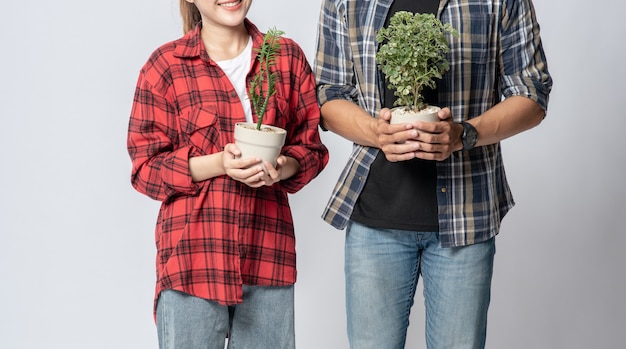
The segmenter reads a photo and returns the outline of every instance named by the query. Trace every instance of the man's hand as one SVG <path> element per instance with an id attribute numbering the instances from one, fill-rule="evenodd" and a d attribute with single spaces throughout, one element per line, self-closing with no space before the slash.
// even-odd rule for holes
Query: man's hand
<path id="1" fill-rule="evenodd" d="M 417 136 L 413 139 L 419 143 L 419 148 L 416 152 L 416 157 L 427 160 L 434 160 L 441 161 L 446 159 L 454 152 L 463 149 L 461 137 L 464 128 L 459 124 L 455 123 L 453 119 L 449 108 L 444 108 L 439 111 L 438 116 L 441 121 L 433 122 L 415 122 L 413 125 L 417 131 Z"/>
<path id="2" fill-rule="evenodd" d="M 416 153 L 419 149 L 419 143 L 413 140 L 419 135 L 413 124 L 388 124 L 392 114 L 388 108 L 383 108 L 378 117 L 375 131 L 378 139 L 379 147 L 384 153 L 388 161 L 393 162 L 410 160 L 416 157 Z"/>
<path id="3" fill-rule="evenodd" d="M 443 108 L 438 115 L 440 121 L 431 123 L 425 122 L 419 122 L 399 124 L 390 124 L 391 112 L 389 108 L 383 108 L 377 118 L 373 118 L 364 109 L 350 101 L 337 99 L 324 103 L 321 108 L 324 126 L 328 129 L 357 144 L 379 148 L 385 155 L 387 160 L 393 162 L 410 160 L 416 158 L 435 160 L 443 160 L 449 157 L 452 152 L 462 149 L 461 135 L 463 129 L 462 125 L 455 124 L 449 108 Z"/>
<path id="4" fill-rule="evenodd" d="M 403 161 L 418 158 L 428 160 L 445 160 L 454 152 L 462 149 L 461 135 L 463 131 L 462 126 L 455 123 L 454 122 L 449 108 L 443 108 L 438 115 L 440 121 L 434 122 L 417 122 L 393 125 L 389 124 L 389 120 L 391 116 L 389 109 L 385 109 L 381 110 L 377 129 L 379 136 L 380 149 L 384 152 L 388 161 Z"/>

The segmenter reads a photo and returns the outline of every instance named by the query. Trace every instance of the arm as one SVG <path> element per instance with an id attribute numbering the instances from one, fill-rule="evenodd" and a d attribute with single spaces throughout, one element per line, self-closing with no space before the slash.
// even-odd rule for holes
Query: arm
<path id="1" fill-rule="evenodd" d="M 552 79 L 548 71 L 534 8 L 529 0 L 507 1 L 504 9 L 506 13 L 501 22 L 502 27 L 500 35 L 500 50 L 498 54 L 498 62 L 500 82 L 502 93 L 505 99 L 488 110 L 478 117 L 468 121 L 474 125 L 478 132 L 478 146 L 496 143 L 539 125 L 545 116 L 548 105 L 548 98 L 552 85 Z"/>
<path id="2" fill-rule="evenodd" d="M 482 146 L 497 143 L 505 139 L 537 126 L 544 118 L 545 112 L 538 104 L 529 98 L 518 96 L 513 96 L 494 106 L 481 115 L 466 121 L 475 127 L 478 133 L 478 141 L 476 146 Z M 419 133 L 415 139 L 419 147 L 415 152 L 415 157 L 428 160 L 446 160 L 453 152 L 463 150 L 461 136 L 464 128 L 459 124 L 453 122 L 449 109 L 445 108 L 438 114 L 442 121 L 436 123 L 418 122 L 414 124 Z"/>
<path id="3" fill-rule="evenodd" d="M 149 78 L 142 72 L 138 82 L 129 125 L 128 138 L 128 149 L 133 165 L 131 181 L 136 190 L 156 200 L 163 201 L 174 195 L 194 195 L 201 188 L 199 183 L 218 176 L 227 175 L 236 180 L 253 187 L 272 184 L 265 175 L 259 159 L 237 159 L 241 151 L 233 144 L 226 145 L 225 150 L 206 155 L 194 146 L 178 146 L 179 132 L 175 108 L 161 92 L 149 83 Z M 285 175 L 294 173 L 294 163 L 283 158 L 279 163 L 286 165 Z M 281 170 L 274 173 L 277 179 L 283 175 Z"/>
<path id="4" fill-rule="evenodd" d="M 282 187 L 289 193 L 295 193 L 301 189 L 318 175 L 326 165 L 329 159 L 328 150 L 322 142 L 319 134 L 320 118 L 320 110 L 317 99 L 315 82 L 313 73 L 304 53 L 297 43 L 289 39 L 284 39 L 284 46 L 280 56 L 279 68 L 283 77 L 279 89 L 287 104 L 283 117 L 287 117 L 286 129 L 288 129 L 286 142 L 282 150 L 282 155 L 278 160 L 277 173 L 272 175 L 272 169 L 268 168 L 269 175 L 276 181 L 280 179 Z"/>
<path id="5" fill-rule="evenodd" d="M 403 161 L 415 158 L 420 144 L 414 141 L 418 136 L 417 130 L 410 124 L 388 124 L 391 116 L 390 110 L 386 108 L 382 109 L 378 118 L 373 118 L 362 108 L 348 100 L 336 99 L 324 103 L 321 109 L 323 124 L 325 128 L 355 143 L 366 146 L 379 148 L 384 152 L 388 161 Z"/>
<path id="6" fill-rule="evenodd" d="M 479 137 L 476 146 L 482 146 L 496 143 L 532 128 L 540 124 L 545 115 L 545 110 L 540 107 L 536 102 L 528 98 L 519 96 L 514 96 L 508 98 L 485 112 L 481 116 L 468 121 L 477 129 Z M 462 146 L 456 148 L 461 149 Z"/>
<path id="7" fill-rule="evenodd" d="M 532 2 L 528 0 L 514 1 L 508 0 L 504 9 L 505 13 L 501 21 L 500 48 L 498 64 L 500 81 L 502 93 L 505 99 L 478 117 L 469 121 L 476 127 L 479 135 L 477 146 L 496 143 L 539 125 L 546 115 L 548 99 L 552 84 L 552 79 L 548 72 L 539 29 Z"/>
<path id="8" fill-rule="evenodd" d="M 507 1 L 502 18 L 497 64 L 501 90 L 504 100 L 490 108 L 480 115 L 467 121 L 477 129 L 478 139 L 476 146 L 493 144 L 539 125 L 547 113 L 548 97 L 553 83 L 548 71 L 532 3 L 527 0 L 519 1 Z M 462 149 L 461 139 L 462 125 L 453 124 L 449 110 L 445 110 L 439 117 L 447 122 L 431 125 L 422 124 L 415 126 L 420 129 L 421 152 L 418 157 L 428 159 L 443 160 L 453 152 Z"/>
<path id="9" fill-rule="evenodd" d="M 500 47 L 498 65 L 502 94 L 505 99 L 488 110 L 478 117 L 468 121 L 476 127 L 479 136 L 477 146 L 493 144 L 540 125 L 546 114 L 548 99 L 552 84 L 552 79 L 548 72 L 546 60 L 540 36 L 539 28 L 532 3 L 527 0 L 520 1 L 507 1 L 504 10 L 506 14 L 501 22 Z"/>
<path id="10" fill-rule="evenodd" d="M 318 82 L 318 96 L 321 107 L 321 126 L 357 144 L 381 149 L 390 161 L 400 161 L 414 158 L 417 144 L 406 141 L 417 136 L 417 132 L 409 125 L 389 125 L 390 113 L 388 109 L 381 109 L 377 118 L 372 117 L 375 110 L 379 108 L 379 103 L 375 100 L 374 91 L 368 90 L 374 88 L 375 81 L 362 82 L 360 86 L 356 85 L 357 79 L 354 72 L 363 79 L 366 75 L 358 61 L 353 60 L 354 47 L 346 19 L 346 2 L 324 1 L 320 16 L 320 22 L 318 30 L 317 53 L 315 63 L 316 78 Z M 359 43 L 359 45 L 377 45 L 374 41 L 366 43 Z M 373 75 L 368 78 L 374 79 Z"/>
<path id="11" fill-rule="evenodd" d="M 222 175 L 226 174 L 226 167 L 224 163 L 224 152 L 217 153 L 201 156 L 193 157 L 189 159 L 189 167 L 193 182 L 199 182 Z"/>
<path id="12" fill-rule="evenodd" d="M 177 194 L 190 195 L 197 192 L 198 186 L 192 182 L 188 164 L 189 156 L 195 151 L 190 147 L 177 147 L 178 129 L 175 119 L 175 109 L 162 94 L 149 83 L 143 70 L 138 80 L 129 123 L 127 139 L 127 149 L 132 162 L 131 183 L 136 190 L 156 200 L 163 201 L 169 197 Z"/>
<path id="13" fill-rule="evenodd" d="M 259 159 L 240 159 L 238 155 L 242 154 L 235 144 L 231 143 L 226 145 L 224 151 L 212 154 L 194 157 L 189 158 L 189 167 L 193 182 L 201 182 L 219 176 L 226 175 L 251 187 L 270 186 L 279 181 L 287 179 L 297 173 L 300 165 L 296 159 L 282 155 L 278 157 L 276 169 L 268 161 L 264 164 L 268 172 L 264 170 Z"/>
<path id="14" fill-rule="evenodd" d="M 371 117 L 364 109 L 348 100 L 341 99 L 337 99 L 326 102 L 322 105 L 321 110 L 322 119 L 321 123 L 324 128 L 337 134 L 355 143 L 367 146 L 375 147 L 379 147 L 378 135 L 376 131 L 378 122 L 377 119 Z"/>

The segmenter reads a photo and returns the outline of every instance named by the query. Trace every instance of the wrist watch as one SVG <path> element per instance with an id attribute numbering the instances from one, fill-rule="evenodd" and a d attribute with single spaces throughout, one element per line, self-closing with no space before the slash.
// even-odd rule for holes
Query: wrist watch
<path id="1" fill-rule="evenodd" d="M 478 134 L 476 128 L 468 122 L 463 121 L 460 123 L 463 127 L 463 131 L 461 137 L 463 146 L 463 150 L 468 150 L 472 149 L 476 145 L 478 138 Z"/>

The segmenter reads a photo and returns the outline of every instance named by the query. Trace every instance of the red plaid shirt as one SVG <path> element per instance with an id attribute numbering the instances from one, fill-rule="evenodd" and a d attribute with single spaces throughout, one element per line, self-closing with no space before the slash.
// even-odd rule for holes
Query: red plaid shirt
<path id="1" fill-rule="evenodd" d="M 300 170 L 295 176 L 268 187 L 253 189 L 224 175 L 197 183 L 192 182 L 188 162 L 188 158 L 222 151 L 226 143 L 234 143 L 233 130 L 235 122 L 246 121 L 240 100 L 229 79 L 204 50 L 199 26 L 186 35 L 157 49 L 140 71 L 130 118 L 127 144 L 132 163 L 131 185 L 138 191 L 162 203 L 157 220 L 155 235 L 157 252 L 156 260 L 157 278 L 155 301 L 162 290 L 173 289 L 228 305 L 242 302 L 242 285 L 285 286 L 296 282 L 296 261 L 294 227 L 287 194 L 296 192 L 316 177 L 328 163 L 328 151 L 322 143 L 318 132 L 319 114 L 314 77 L 301 48 L 289 38 L 283 38 L 275 67 L 280 77 L 276 92 L 263 122 L 287 129 L 287 139 L 281 153 L 299 160 Z M 261 46 L 263 35 L 251 22 L 245 22 L 256 49 Z M 260 67 L 253 48 L 252 66 L 247 78 L 248 83 Z"/>

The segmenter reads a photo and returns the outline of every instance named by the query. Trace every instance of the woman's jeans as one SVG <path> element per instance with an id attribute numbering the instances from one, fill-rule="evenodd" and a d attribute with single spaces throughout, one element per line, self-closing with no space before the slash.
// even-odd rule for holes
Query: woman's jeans
<path id="1" fill-rule="evenodd" d="M 243 285 L 243 303 L 232 306 L 223 306 L 217 303 L 172 290 L 163 291 L 160 295 L 157 307 L 157 326 L 160 349 L 224 349 L 227 335 L 228 335 L 228 349 L 295 349 L 294 310 L 294 287 L 264 287 Z"/>
<path id="2" fill-rule="evenodd" d="M 351 349 L 403 349 L 405 344 L 410 310 L 414 302 L 414 297 L 419 276 L 423 276 L 423 282 L 426 316 L 426 342 L 429 349 L 472 349 L 485 348 L 487 313 L 490 300 L 490 288 L 495 250 L 495 239 L 465 247 L 441 248 L 437 233 L 427 233 L 396 230 L 385 230 L 370 228 L 351 221 L 347 229 L 345 252 L 346 300 L 349 340 Z"/>

